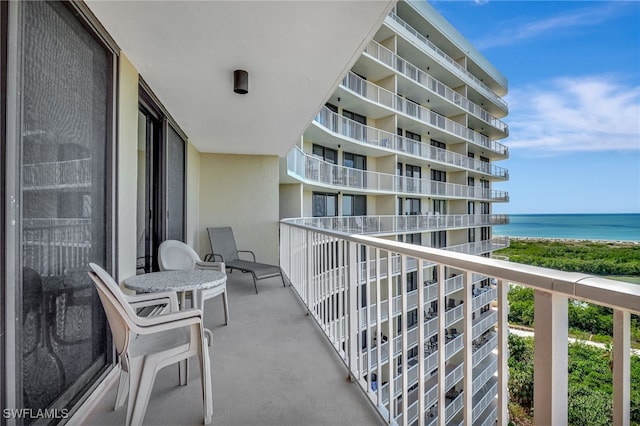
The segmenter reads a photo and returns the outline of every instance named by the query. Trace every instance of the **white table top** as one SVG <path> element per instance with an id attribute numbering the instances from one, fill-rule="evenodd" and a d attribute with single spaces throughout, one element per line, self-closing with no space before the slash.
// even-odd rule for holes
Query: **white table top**
<path id="1" fill-rule="evenodd" d="M 227 277 L 225 273 L 213 270 L 192 270 L 190 271 L 166 271 L 156 272 L 133 276 L 124 280 L 124 286 L 129 289 L 139 292 L 152 292 L 175 291 L 179 292 L 199 290 L 211 288 L 226 282 Z"/>

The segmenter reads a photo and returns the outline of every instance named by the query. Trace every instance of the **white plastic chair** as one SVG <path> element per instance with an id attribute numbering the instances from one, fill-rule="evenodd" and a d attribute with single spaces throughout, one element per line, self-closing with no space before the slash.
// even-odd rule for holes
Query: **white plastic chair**
<path id="1" fill-rule="evenodd" d="M 159 245 L 158 258 L 159 266 L 162 271 L 169 270 L 178 270 L 211 269 L 226 273 L 225 262 L 203 262 L 195 251 L 189 246 L 181 241 L 173 240 L 166 240 Z M 226 282 L 212 288 L 195 291 L 192 297 L 192 306 L 200 309 L 204 311 L 204 301 L 222 294 L 225 316 L 225 324 L 229 323 L 229 312 Z"/>
<path id="2" fill-rule="evenodd" d="M 146 317 L 137 315 L 134 309 L 135 304 L 130 304 L 131 297 L 127 298 L 110 275 L 98 265 L 91 262 L 89 275 L 95 283 L 111 329 L 115 346 L 121 361 L 121 373 L 115 409 L 119 408 L 128 394 L 126 425 L 137 425 L 141 424 L 145 414 L 157 372 L 161 369 L 172 364 L 179 363 L 181 373 L 186 371 L 186 360 L 197 355 L 200 363 L 201 381 L 203 396 L 204 423 L 209 425 L 213 412 L 210 358 L 204 336 L 202 310 L 196 309 L 162 313 Z M 177 307 L 177 298 L 165 295 L 171 307 Z M 180 374 L 180 385 L 186 384 L 186 374 Z M 138 301 L 143 304 L 149 301 L 143 298 Z"/>

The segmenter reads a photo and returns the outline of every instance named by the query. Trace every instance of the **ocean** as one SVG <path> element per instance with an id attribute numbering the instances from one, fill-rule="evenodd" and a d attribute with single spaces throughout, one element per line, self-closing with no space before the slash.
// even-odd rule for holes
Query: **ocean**
<path id="1" fill-rule="evenodd" d="M 635 241 L 640 242 L 640 214 L 632 213 L 628 214 L 509 214 L 510 223 L 506 225 L 497 225 L 493 227 L 493 235 L 500 236 L 536 238 L 547 238 L 618 241 Z"/>

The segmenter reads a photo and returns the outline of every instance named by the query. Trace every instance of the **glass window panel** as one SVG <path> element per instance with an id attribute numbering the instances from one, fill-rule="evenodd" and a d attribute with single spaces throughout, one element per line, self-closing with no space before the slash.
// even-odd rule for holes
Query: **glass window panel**
<path id="1" fill-rule="evenodd" d="M 343 195 L 343 215 L 346 216 L 352 216 L 354 215 L 353 206 L 353 196 L 349 195 L 345 195 L 344 197 Z"/>
<path id="2" fill-rule="evenodd" d="M 90 261 L 105 265 L 107 258 L 107 157 L 112 56 L 61 2 L 22 2 L 22 9 L 22 131 L 20 167 L 22 178 L 21 196 L 22 200 L 20 250 L 22 285 L 21 322 L 17 327 L 22 356 L 19 369 L 23 407 L 35 409 L 68 405 L 106 362 L 107 356 L 106 324 L 101 303 L 86 272 Z"/>
<path id="3" fill-rule="evenodd" d="M 337 196 L 333 195 L 327 195 L 326 198 L 326 215 L 329 216 L 336 216 L 337 214 Z"/>
<path id="4" fill-rule="evenodd" d="M 184 241 L 185 178 L 185 142 L 171 126 L 167 126 L 169 127 L 167 142 L 168 142 L 167 151 L 168 160 L 167 177 L 167 239 Z"/>

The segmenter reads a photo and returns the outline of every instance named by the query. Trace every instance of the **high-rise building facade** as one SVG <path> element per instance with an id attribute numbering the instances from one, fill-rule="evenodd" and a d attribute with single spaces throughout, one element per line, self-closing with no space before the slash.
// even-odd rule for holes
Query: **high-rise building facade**
<path id="1" fill-rule="evenodd" d="M 508 126 L 503 120 L 509 111 L 503 98 L 507 91 L 507 79 L 426 2 L 400 2 L 393 10 L 301 138 L 300 142 L 281 162 L 280 206 L 282 218 L 298 218 L 304 224 L 342 232 L 373 235 L 397 241 L 488 257 L 508 244 L 508 239 L 493 236 L 492 227 L 509 221 L 506 216 L 492 214 L 494 203 L 508 202 L 508 193 L 494 189 L 494 184 L 508 180 L 508 171 L 496 163 L 508 158 L 508 148 L 500 141 L 508 136 Z M 390 320 L 363 324 L 360 333 L 362 356 L 375 356 L 369 348 L 380 348 L 379 341 L 396 340 L 396 348 L 408 344 L 403 358 L 399 349 L 379 365 L 369 362 L 367 381 L 382 392 L 381 404 L 399 424 L 429 424 L 444 415 L 446 424 L 460 424 L 465 420 L 464 403 L 470 401 L 473 424 L 494 424 L 498 416 L 496 404 L 498 363 L 496 357 L 498 316 L 494 308 L 498 294 L 492 279 L 475 273 L 471 283 L 464 282 L 462 271 L 426 266 L 419 284 L 416 268 L 406 267 L 406 278 L 394 277 L 391 296 L 400 298 L 406 284 L 406 295 L 417 294 L 418 284 L 425 286 L 425 316 L 419 319 L 416 304 L 397 308 Z M 418 400 L 418 321 L 423 321 L 425 333 L 424 355 L 425 409 L 422 418 L 415 408 Z M 374 285 L 361 284 L 362 303 L 374 303 Z M 467 284 L 471 284 L 472 306 L 469 319 L 463 305 Z M 437 289 L 438 274 L 446 274 L 445 289 Z M 472 397 L 464 399 L 464 384 L 472 384 Z M 472 380 L 462 380 L 471 371 Z M 445 409 L 437 407 L 444 401 Z"/>

